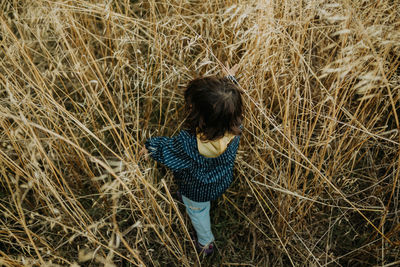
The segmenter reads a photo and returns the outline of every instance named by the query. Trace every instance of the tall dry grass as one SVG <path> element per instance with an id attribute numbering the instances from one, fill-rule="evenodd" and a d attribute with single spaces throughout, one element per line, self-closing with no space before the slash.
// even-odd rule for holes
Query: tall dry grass
<path id="1" fill-rule="evenodd" d="M 0 264 L 7 266 L 35 265 L 146 266 L 184 265 L 313 266 L 393 266 L 400 263 L 399 184 L 400 21 L 399 1 L 338 0 L 334 1 L 234 1 L 145 1 L 9 0 L 0 3 L 0 178 Z M 238 80 L 245 93 L 246 113 L 234 184 L 221 199 L 214 203 L 212 212 L 217 251 L 213 257 L 205 259 L 195 253 L 189 237 L 191 226 L 182 205 L 171 196 L 176 189 L 171 173 L 137 156 L 145 138 L 156 135 L 174 135 L 182 126 L 182 92 L 188 81 L 198 75 L 222 75 L 221 61 L 240 64 Z"/>

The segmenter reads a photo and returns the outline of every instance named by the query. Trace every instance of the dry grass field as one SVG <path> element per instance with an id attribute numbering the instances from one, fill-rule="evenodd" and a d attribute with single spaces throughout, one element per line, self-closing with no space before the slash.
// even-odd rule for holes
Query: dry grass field
<path id="1" fill-rule="evenodd" d="M 400 262 L 400 111 L 400 2 L 396 0 L 282 0 L 136 0 L 2 0 L 0 7 L 0 266 L 380 266 L 398 266 Z M 234 182 L 224 196 L 212 204 L 212 218 L 217 250 L 208 258 L 197 255 L 189 236 L 193 229 L 182 204 L 174 198 L 176 187 L 171 173 L 153 161 L 143 159 L 138 153 L 147 137 L 159 135 L 172 136 L 183 127 L 183 91 L 188 81 L 200 75 L 223 75 L 222 65 L 240 64 L 237 78 L 244 92 L 245 110 L 244 129 L 236 162 Z"/>

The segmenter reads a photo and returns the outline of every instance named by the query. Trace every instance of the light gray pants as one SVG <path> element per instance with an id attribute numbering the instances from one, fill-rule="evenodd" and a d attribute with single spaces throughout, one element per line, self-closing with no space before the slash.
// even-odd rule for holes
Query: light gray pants
<path id="1" fill-rule="evenodd" d="M 182 200 L 186 207 L 186 210 L 191 220 L 193 226 L 197 234 L 198 241 L 201 246 L 205 246 L 209 244 L 214 241 L 214 237 L 211 230 L 210 211 L 210 205 L 211 207 L 210 201 L 206 202 L 196 202 L 189 199 L 182 195 Z"/>

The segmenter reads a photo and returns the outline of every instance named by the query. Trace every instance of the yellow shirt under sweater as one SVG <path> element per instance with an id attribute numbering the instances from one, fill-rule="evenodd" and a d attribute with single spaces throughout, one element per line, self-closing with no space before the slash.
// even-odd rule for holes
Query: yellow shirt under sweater
<path id="1" fill-rule="evenodd" d="M 221 138 L 216 140 L 210 141 L 202 141 L 199 134 L 197 134 L 197 144 L 199 153 L 204 156 L 209 158 L 213 158 L 217 157 L 223 153 L 224 152 L 231 141 L 231 140 L 236 136 L 229 133 L 227 133 Z"/>

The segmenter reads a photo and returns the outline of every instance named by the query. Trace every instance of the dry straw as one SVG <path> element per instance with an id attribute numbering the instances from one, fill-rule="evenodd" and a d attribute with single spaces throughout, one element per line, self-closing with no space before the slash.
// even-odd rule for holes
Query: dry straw
<path id="1" fill-rule="evenodd" d="M 54 266 L 154 266 L 177 265 L 310 266 L 359 265 L 394 266 L 400 262 L 399 191 L 400 156 L 399 152 L 400 52 L 400 6 L 398 1 L 339 0 L 335 1 L 115 1 L 39 0 L 35 1 L 1 1 L 0 6 L 0 172 L 0 265 L 11 266 L 31 265 Z M 156 135 L 174 135 L 182 127 L 184 86 L 194 77 L 204 75 L 222 75 L 225 61 L 239 65 L 238 80 L 243 90 L 246 109 L 243 134 L 235 168 L 235 181 L 225 195 L 214 203 L 212 212 L 217 251 L 211 259 L 196 254 L 190 238 L 191 226 L 182 206 L 173 196 L 176 189 L 171 173 L 138 155 L 146 138 Z"/>

